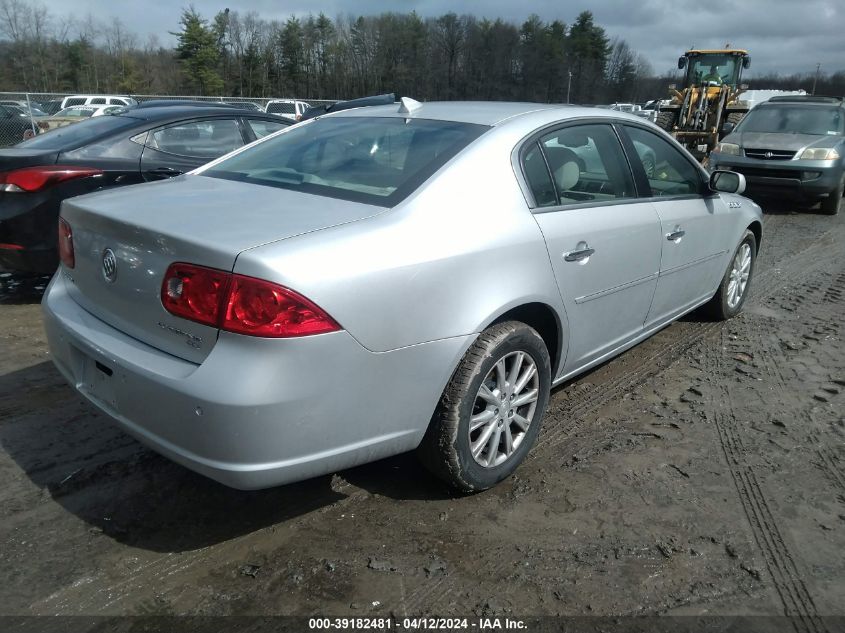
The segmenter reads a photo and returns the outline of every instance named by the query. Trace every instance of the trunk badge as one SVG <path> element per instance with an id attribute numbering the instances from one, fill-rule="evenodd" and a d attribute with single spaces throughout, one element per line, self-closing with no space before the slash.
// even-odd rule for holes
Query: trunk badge
<path id="1" fill-rule="evenodd" d="M 103 251 L 102 262 L 102 270 L 104 279 L 108 282 L 111 283 L 115 281 L 117 273 L 117 258 L 114 252 L 109 247 Z"/>

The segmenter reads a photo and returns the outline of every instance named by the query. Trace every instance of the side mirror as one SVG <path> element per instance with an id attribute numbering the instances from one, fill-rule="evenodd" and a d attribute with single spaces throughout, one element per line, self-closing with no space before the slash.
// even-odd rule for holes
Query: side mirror
<path id="1" fill-rule="evenodd" d="M 678 60 L 678 69 L 684 69 L 686 66 L 687 62 L 687 58 L 682 56 Z"/>
<path id="2" fill-rule="evenodd" d="M 709 181 L 709 186 L 712 191 L 737 194 L 742 194 L 746 188 L 746 180 L 743 174 L 725 170 L 717 170 L 711 173 Z"/>
<path id="3" fill-rule="evenodd" d="M 722 126 L 722 132 L 723 136 L 725 136 L 729 134 L 735 129 L 735 125 L 733 122 L 725 121 Z"/>

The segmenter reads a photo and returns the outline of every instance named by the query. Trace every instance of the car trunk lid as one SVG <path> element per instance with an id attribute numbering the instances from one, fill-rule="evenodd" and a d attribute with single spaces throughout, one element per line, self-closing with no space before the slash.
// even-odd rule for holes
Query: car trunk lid
<path id="1" fill-rule="evenodd" d="M 0 150 L 0 172 L 6 172 L 26 167 L 52 165 L 56 163 L 60 151 L 43 149 L 39 150 L 29 150 L 22 148 L 6 148 Z"/>
<path id="2" fill-rule="evenodd" d="M 170 180 L 101 192 L 68 200 L 63 203 L 62 215 L 71 226 L 75 253 L 75 267 L 63 270 L 73 298 L 88 311 L 126 334 L 178 357 L 199 363 L 209 354 L 217 339 L 218 329 L 171 315 L 161 306 L 160 293 L 165 271 L 173 262 L 184 262 L 231 272 L 239 252 L 272 242 L 373 216 L 383 208 L 257 185 L 195 175 Z M 113 281 L 105 275 L 104 257 L 109 251 L 114 254 L 117 265 Z"/>

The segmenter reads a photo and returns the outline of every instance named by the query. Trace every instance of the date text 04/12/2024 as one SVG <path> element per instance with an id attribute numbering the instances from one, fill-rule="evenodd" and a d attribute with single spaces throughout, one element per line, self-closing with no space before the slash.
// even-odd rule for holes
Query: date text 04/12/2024
<path id="1" fill-rule="evenodd" d="M 414 630 L 437 630 L 446 631 L 469 630 L 527 630 L 526 624 L 521 620 L 508 618 L 486 617 L 472 619 L 468 618 L 438 618 L 428 617 L 395 619 L 391 618 L 374 618 L 361 617 L 357 618 L 309 618 L 309 630 L 332 630 L 347 631 L 360 630 L 383 631 Z"/>

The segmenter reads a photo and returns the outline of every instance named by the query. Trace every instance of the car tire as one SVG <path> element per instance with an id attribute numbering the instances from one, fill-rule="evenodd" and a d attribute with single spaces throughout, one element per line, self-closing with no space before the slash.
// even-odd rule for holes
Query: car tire
<path id="1" fill-rule="evenodd" d="M 487 489 L 511 475 L 525 458 L 536 440 L 549 396 L 551 380 L 551 362 L 545 343 L 536 330 L 521 322 L 507 321 L 490 327 L 481 334 L 465 354 L 445 389 L 418 451 L 421 461 L 433 473 L 458 490 L 468 493 Z"/>
<path id="2" fill-rule="evenodd" d="M 827 198 L 822 199 L 820 207 L 822 212 L 827 215 L 835 215 L 838 213 L 845 191 L 845 177 L 844 175 L 837 190 L 831 192 Z"/>
<path id="3" fill-rule="evenodd" d="M 716 293 L 706 306 L 707 311 L 715 320 L 727 320 L 740 313 L 749 293 L 756 265 L 756 239 L 753 232 L 746 230 L 742 239 L 732 255 L 728 267 Z"/>
<path id="4" fill-rule="evenodd" d="M 747 113 L 746 111 L 742 111 L 738 112 L 729 112 L 726 117 L 725 122 L 733 124 L 733 130 L 740 123 Z"/>
<path id="5" fill-rule="evenodd" d="M 655 124 L 660 128 L 671 134 L 678 118 L 678 112 L 674 110 L 670 110 L 668 111 L 660 112 L 655 120 Z"/>

